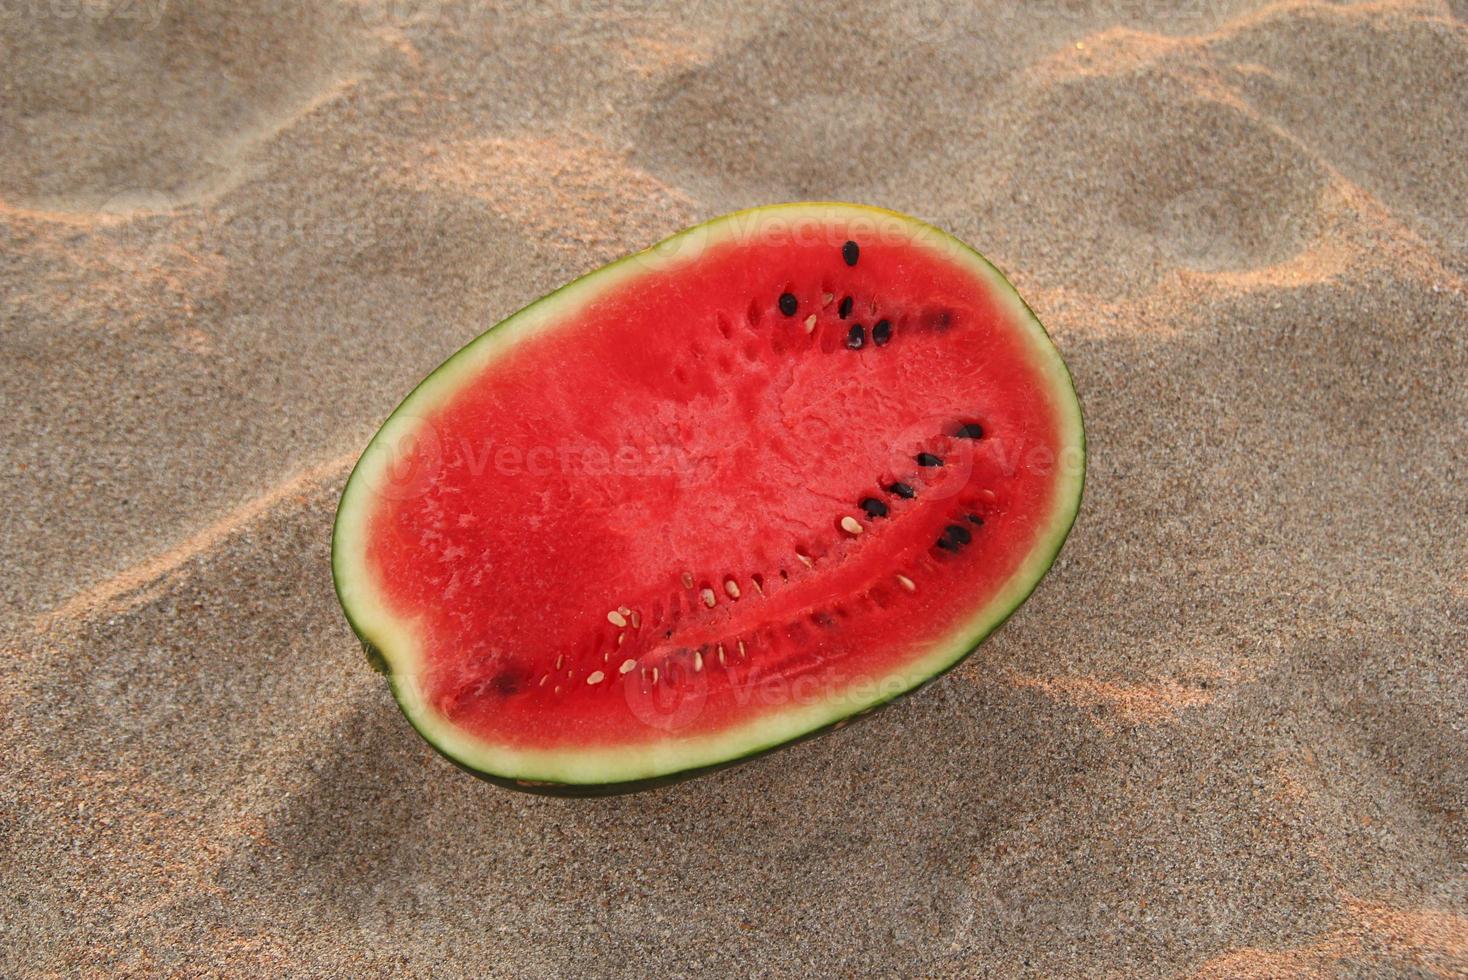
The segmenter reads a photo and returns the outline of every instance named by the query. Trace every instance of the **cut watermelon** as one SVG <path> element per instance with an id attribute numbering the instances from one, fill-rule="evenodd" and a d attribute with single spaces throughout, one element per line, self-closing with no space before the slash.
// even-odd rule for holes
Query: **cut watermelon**
<path id="1" fill-rule="evenodd" d="M 543 792 L 594 794 L 640 788 L 738 761 L 835 725 L 917 687 L 959 663 L 1027 597 L 1057 555 L 1079 507 L 1085 463 L 1081 415 L 1068 372 L 1038 320 L 990 263 L 951 236 L 906 216 L 866 207 L 818 202 L 757 209 L 718 218 L 575 281 L 507 319 L 458 352 L 409 394 L 369 445 L 344 490 L 332 542 L 335 584 L 348 617 L 414 727 L 451 761 L 497 782 Z"/>

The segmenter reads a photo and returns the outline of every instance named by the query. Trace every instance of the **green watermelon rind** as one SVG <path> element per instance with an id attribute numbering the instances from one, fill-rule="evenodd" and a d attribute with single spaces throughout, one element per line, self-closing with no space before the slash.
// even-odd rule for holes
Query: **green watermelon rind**
<path id="1" fill-rule="evenodd" d="M 381 426 L 347 479 L 334 522 L 332 565 L 334 586 L 348 621 L 373 668 L 386 675 L 395 701 L 413 726 L 435 750 L 461 769 L 495 784 L 522 791 L 559 796 L 601 796 L 651 789 L 715 771 L 833 730 L 925 687 L 962 663 L 1028 599 L 1053 564 L 1077 517 L 1084 492 L 1086 452 L 1083 418 L 1071 375 L 1040 320 L 996 267 L 970 246 L 933 226 L 897 212 L 841 202 L 808 202 L 755 208 L 726 215 L 685 230 L 645 250 L 584 275 L 514 313 L 468 343 L 419 383 Z M 766 219 L 796 221 L 807 217 L 816 221 L 833 218 L 866 222 L 897 222 L 912 238 L 973 262 L 995 295 L 1009 300 L 1018 319 L 1028 325 L 1036 359 L 1049 377 L 1051 394 L 1059 410 L 1071 409 L 1065 448 L 1076 450 L 1072 474 L 1062 465 L 1056 475 L 1057 506 L 1036 549 L 997 593 L 948 639 L 929 644 L 924 655 L 909 662 L 899 689 L 853 704 L 840 697 L 804 707 L 836 706 L 814 721 L 799 721 L 774 735 L 758 736 L 762 717 L 731 733 L 749 736 L 742 745 L 727 734 L 713 737 L 735 746 L 700 758 L 692 743 L 671 738 L 660 745 L 667 762 L 635 764 L 646 750 L 540 750 L 541 767 L 487 762 L 485 756 L 506 751 L 481 742 L 436 717 L 417 692 L 409 665 L 397 664 L 384 635 L 400 634 L 407 649 L 409 630 L 370 600 L 358 601 L 361 589 L 372 590 L 371 582 L 357 583 L 348 552 L 354 536 L 364 537 L 350 518 L 370 512 L 372 488 L 365 486 L 368 456 L 396 420 L 404 419 L 438 390 L 452 395 L 456 378 L 473 379 L 499 349 L 509 349 L 523 331 L 544 329 L 603 292 L 641 273 L 652 273 L 697 256 L 704 248 L 720 243 L 719 233 L 740 234 L 739 225 Z M 545 759 L 562 759 L 561 767 L 543 765 Z M 777 721 L 797 712 L 771 712 Z M 356 508 L 356 496 L 368 494 L 363 506 Z"/>

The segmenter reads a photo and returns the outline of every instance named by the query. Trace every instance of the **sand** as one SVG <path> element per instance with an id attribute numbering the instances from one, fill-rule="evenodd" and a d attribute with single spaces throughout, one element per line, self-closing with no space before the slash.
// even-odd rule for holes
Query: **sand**
<path id="1" fill-rule="evenodd" d="M 656 8 L 618 0 L 552 0 L 521 12 L 423 0 L 321 6 L 212 0 L 99 4 L 34 0 L 0 10 L 0 403 L 0 568 L 0 975 L 428 976 L 1460 976 L 1468 972 L 1468 394 L 1468 9 L 1461 3 L 1142 3 L 772 5 L 706 0 Z M 358 652 L 332 594 L 327 559 L 333 507 L 356 451 L 413 382 L 486 326 L 569 278 L 697 220 L 748 205 L 803 198 L 860 200 L 916 213 L 965 237 L 1005 268 L 1051 330 L 1077 378 L 1092 450 L 1085 507 L 1061 561 L 1030 602 L 971 661 L 923 694 L 840 734 L 665 792 L 591 803 L 511 795 L 458 773 L 411 732 Z"/>

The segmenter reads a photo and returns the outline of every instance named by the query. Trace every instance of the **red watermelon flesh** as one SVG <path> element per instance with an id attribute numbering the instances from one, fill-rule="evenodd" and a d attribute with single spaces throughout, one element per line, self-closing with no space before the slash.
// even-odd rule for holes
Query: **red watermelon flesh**
<path id="1" fill-rule="evenodd" d="M 1080 413 L 1067 371 L 1037 320 L 990 264 L 949 236 L 902 215 L 849 205 L 811 204 L 759 209 L 716 220 L 574 282 L 480 336 L 415 389 L 374 440 L 344 491 L 333 548 L 338 590 L 353 626 L 387 670 L 404 712 L 434 745 L 464 767 L 501 781 L 567 792 L 617 791 L 727 763 L 814 732 L 908 691 L 959 662 L 1027 596 L 1056 555 L 1079 505 L 1084 465 Z"/>

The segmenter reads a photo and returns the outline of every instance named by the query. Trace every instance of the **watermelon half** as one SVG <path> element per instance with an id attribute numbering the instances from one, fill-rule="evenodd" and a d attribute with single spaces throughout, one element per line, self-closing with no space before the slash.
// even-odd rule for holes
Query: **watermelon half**
<path id="1" fill-rule="evenodd" d="M 1067 369 L 1037 318 L 993 265 L 955 238 L 902 214 L 849 204 L 809 203 L 752 209 L 713 220 L 576 280 L 501 322 L 447 360 L 403 401 L 368 446 L 343 492 L 332 541 L 335 584 L 346 615 L 410 721 L 435 748 L 464 768 L 505 785 L 549 793 L 592 794 L 634 790 L 738 761 L 831 727 L 912 690 L 956 665 L 1024 601 L 1054 560 L 1078 510 L 1085 470 L 1082 417 Z"/>

